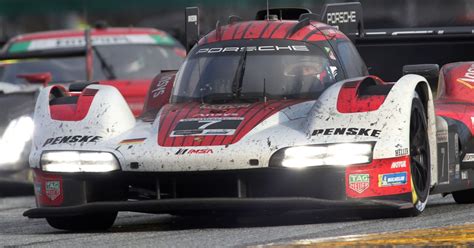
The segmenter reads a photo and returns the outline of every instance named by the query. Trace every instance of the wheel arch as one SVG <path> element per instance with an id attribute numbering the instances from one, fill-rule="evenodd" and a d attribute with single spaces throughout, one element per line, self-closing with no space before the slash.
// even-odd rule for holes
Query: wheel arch
<path id="1" fill-rule="evenodd" d="M 434 107 L 434 101 L 431 89 L 426 79 L 422 78 L 423 79 L 416 84 L 415 91 L 422 103 L 426 114 L 427 120 L 427 125 L 430 149 L 431 178 L 430 183 L 431 187 L 437 184 L 438 176 L 438 170 L 437 161 L 438 163 L 437 154 L 437 149 L 436 126 L 436 119 Z"/>

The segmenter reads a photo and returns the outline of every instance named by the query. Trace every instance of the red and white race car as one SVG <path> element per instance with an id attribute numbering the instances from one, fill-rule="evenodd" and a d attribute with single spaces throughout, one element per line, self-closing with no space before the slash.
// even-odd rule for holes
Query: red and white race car
<path id="1" fill-rule="evenodd" d="M 2 72 L 0 76 L 0 81 L 18 84 L 32 82 L 65 84 L 80 81 L 96 81 L 103 85 L 113 85 L 123 94 L 133 113 L 138 116 L 143 108 L 143 102 L 152 79 L 162 70 L 177 70 L 182 62 L 186 52 L 180 43 L 164 31 L 150 28 L 120 28 L 98 27 L 90 30 L 69 30 L 42 32 L 20 35 L 11 39 L 4 47 L 0 55 Z"/>
<path id="2" fill-rule="evenodd" d="M 147 28 L 108 28 L 102 27 L 86 31 L 76 30 L 69 30 L 45 32 L 26 34 L 15 37 L 8 42 L 0 55 L 0 103 L 2 110 L 0 114 L 0 179 L 7 178 L 7 183 L 13 183 L 11 179 L 30 182 L 32 178 L 28 166 L 28 157 L 33 127 L 32 116 L 37 94 L 37 89 L 41 86 L 31 84 L 59 84 L 66 87 L 71 83 L 80 81 L 97 82 L 101 85 L 110 85 L 116 87 L 123 96 L 135 116 L 141 115 L 146 94 L 152 80 L 160 71 L 169 70 L 176 70 L 182 62 L 185 55 L 185 50 L 176 40 L 163 31 Z M 77 95 L 82 88 L 69 88 L 73 95 Z M 0 195 L 5 192 L 5 187 L 1 188 Z M 72 110 L 74 105 L 66 105 Z"/>
<path id="3" fill-rule="evenodd" d="M 232 17 L 228 25 L 220 26 L 201 39 L 191 52 L 178 72 L 163 72 L 156 78 L 149 90 L 143 115 L 137 121 L 126 106 L 126 102 L 115 88 L 104 85 L 88 85 L 74 101 L 66 90 L 57 86 L 47 87 L 40 93 L 35 113 L 35 133 L 30 163 L 35 172 L 35 185 L 38 208 L 26 211 L 23 215 L 33 218 L 46 218 L 51 226 L 61 229 L 99 229 L 111 227 L 119 211 L 174 214 L 236 212 L 256 213 L 263 211 L 275 213 L 294 210 L 361 208 L 378 208 L 410 215 L 420 214 L 425 208 L 430 193 L 453 193 L 458 202 L 471 202 L 473 170 L 469 168 L 473 154 L 465 141 L 472 142 L 470 122 L 455 122 L 471 114 L 462 112 L 436 116 L 432 92 L 425 77 L 409 73 L 391 84 L 369 74 L 352 42 L 339 30 L 321 22 L 319 17 L 300 9 L 273 9 L 257 13 L 257 20 L 240 21 Z M 326 23 L 354 26 L 347 33 L 361 33 L 359 4 L 333 4 L 328 6 L 322 16 Z M 437 105 L 456 104 L 465 111 L 470 107 L 467 99 L 462 100 L 446 90 L 448 98 L 440 98 Z M 438 74 L 438 67 L 429 65 L 405 67 L 406 72 Z M 441 84 L 444 90 L 459 82 L 445 79 Z M 350 21 L 346 22 L 335 13 L 351 13 Z M 189 14 L 187 21 L 197 21 L 197 16 Z M 74 110 L 68 110 L 64 103 L 74 104 Z"/>

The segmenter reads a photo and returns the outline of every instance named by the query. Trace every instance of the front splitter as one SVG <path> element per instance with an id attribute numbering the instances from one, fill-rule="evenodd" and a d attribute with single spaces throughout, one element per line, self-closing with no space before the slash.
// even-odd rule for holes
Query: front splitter
<path id="1" fill-rule="evenodd" d="M 166 213 L 210 211 L 221 212 L 250 211 L 264 211 L 281 212 L 299 210 L 317 210 L 326 209 L 337 210 L 361 208 L 366 209 L 376 208 L 379 209 L 385 208 L 390 209 L 408 209 L 414 207 L 411 203 L 402 201 L 370 200 L 343 200 L 345 201 L 320 199 L 305 197 L 276 197 L 274 198 L 195 198 L 173 199 L 148 200 L 136 201 L 119 201 L 95 202 L 74 206 L 52 207 L 41 207 L 28 210 L 23 213 L 24 216 L 31 218 L 64 217 L 111 212 L 126 211 L 157 214 Z"/>

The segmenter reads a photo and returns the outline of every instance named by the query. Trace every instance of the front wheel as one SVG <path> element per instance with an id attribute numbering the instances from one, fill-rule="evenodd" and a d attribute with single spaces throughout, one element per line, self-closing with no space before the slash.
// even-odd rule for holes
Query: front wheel
<path id="1" fill-rule="evenodd" d="M 106 230 L 110 228 L 113 224 L 117 216 L 117 212 L 112 213 L 106 213 L 85 215 L 62 217 L 50 217 L 46 219 L 49 225 L 57 229 L 75 231 L 85 231 L 102 230 Z"/>
<path id="2" fill-rule="evenodd" d="M 410 121 L 410 164 L 412 196 L 413 207 L 407 214 L 411 216 L 416 216 L 422 213 L 424 210 L 428 201 L 431 173 L 430 164 L 430 151 L 427 127 L 427 120 L 425 110 L 419 98 L 415 97 L 412 102 L 412 109 Z"/>

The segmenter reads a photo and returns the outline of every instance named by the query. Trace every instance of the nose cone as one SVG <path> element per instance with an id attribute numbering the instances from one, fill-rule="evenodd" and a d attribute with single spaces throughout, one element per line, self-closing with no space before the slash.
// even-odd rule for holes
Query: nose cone
<path id="1" fill-rule="evenodd" d="M 161 146 L 207 146 L 230 145 L 236 143 L 267 118 L 302 101 L 303 100 L 283 100 L 279 101 L 274 100 L 266 102 L 229 104 L 202 104 L 197 102 L 189 103 L 172 104 L 164 107 L 160 117 L 160 128 L 158 136 L 158 144 Z M 297 114 L 292 114 L 292 116 L 297 116 Z"/>

